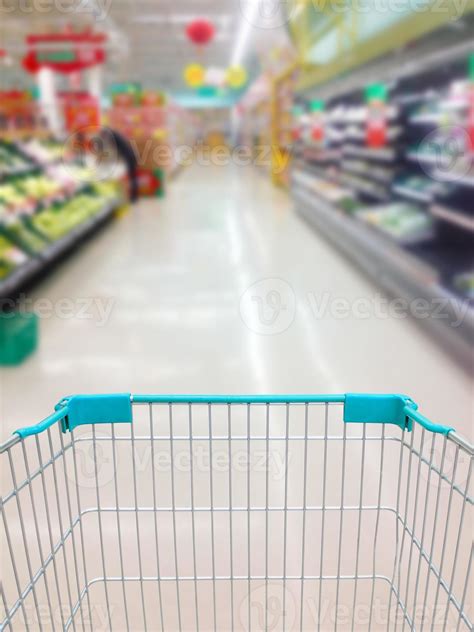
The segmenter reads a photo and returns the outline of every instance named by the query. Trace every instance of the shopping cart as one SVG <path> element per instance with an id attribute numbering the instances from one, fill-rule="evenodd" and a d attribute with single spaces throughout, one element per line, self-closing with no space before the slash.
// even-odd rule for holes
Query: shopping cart
<path id="1" fill-rule="evenodd" d="M 430 423 L 409 398 L 398 395 L 284 396 L 137 396 L 132 395 L 72 396 L 61 401 L 52 415 L 35 426 L 17 431 L 0 449 L 5 461 L 2 504 L 3 532 L 1 629 L 18 630 L 394 630 L 472 630 L 472 497 L 469 493 L 473 448 L 452 429 Z"/>

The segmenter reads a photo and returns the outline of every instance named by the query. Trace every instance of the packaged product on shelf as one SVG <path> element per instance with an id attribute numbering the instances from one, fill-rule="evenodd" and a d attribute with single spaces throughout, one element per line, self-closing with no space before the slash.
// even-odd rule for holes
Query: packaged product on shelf
<path id="1" fill-rule="evenodd" d="M 29 214 L 33 213 L 36 207 L 36 202 L 19 189 L 15 182 L 7 182 L 9 183 L 0 184 L 0 212 L 6 222 L 10 221 L 16 216 L 22 214 Z"/>
<path id="2" fill-rule="evenodd" d="M 459 274 L 454 277 L 454 286 L 462 295 L 471 300 L 474 300 L 474 271 Z"/>
<path id="3" fill-rule="evenodd" d="M 0 179 L 10 176 L 21 174 L 32 169 L 35 165 L 19 153 L 13 144 L 0 141 Z"/>
<path id="4" fill-rule="evenodd" d="M 18 267 L 23 264 L 28 260 L 28 255 L 17 247 L 4 236 L 0 234 L 0 279 L 4 279 Z"/>
<path id="5" fill-rule="evenodd" d="M 97 215 L 104 207 L 104 198 L 91 194 L 81 194 L 62 204 L 36 213 L 30 220 L 31 226 L 49 240 L 54 241 L 63 237 L 95 215 Z"/>
<path id="6" fill-rule="evenodd" d="M 32 255 L 40 254 L 45 248 L 48 242 L 28 227 L 21 219 L 16 222 L 4 227 L 3 231 L 8 238 L 14 243 L 15 243 L 24 251 Z"/>
<path id="7" fill-rule="evenodd" d="M 401 243 L 415 243 L 433 238 L 433 223 L 431 217 L 418 206 L 413 204 L 401 203 L 393 203 L 385 205 L 362 209 L 356 213 L 356 218 L 375 227 L 382 232 L 387 234 Z"/>
<path id="8" fill-rule="evenodd" d="M 19 145 L 22 152 L 39 164 L 43 166 L 63 160 L 65 156 L 64 151 L 64 144 L 54 140 L 38 139 L 31 139 L 27 141 L 22 141 Z"/>
<path id="9" fill-rule="evenodd" d="M 406 176 L 401 178 L 394 182 L 393 189 L 395 193 L 423 202 L 432 202 L 436 196 L 446 195 L 448 191 L 448 187 L 444 184 L 430 178 L 416 175 L 417 176 Z"/>

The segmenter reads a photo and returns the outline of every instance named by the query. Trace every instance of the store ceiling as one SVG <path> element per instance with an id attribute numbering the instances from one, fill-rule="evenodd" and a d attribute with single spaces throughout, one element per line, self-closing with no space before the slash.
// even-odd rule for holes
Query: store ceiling
<path id="1" fill-rule="evenodd" d="M 29 82 L 21 67 L 20 61 L 25 51 L 24 41 L 26 34 L 60 29 L 71 23 L 76 28 L 92 24 L 96 30 L 105 30 L 109 35 L 106 79 L 108 83 L 138 80 L 146 87 L 157 87 L 173 92 L 178 92 L 186 89 L 181 75 L 186 64 L 196 61 L 207 66 L 225 67 L 229 65 L 241 30 L 246 20 L 244 14 L 247 0 L 138 0 L 42 0 L 38 6 L 37 0 L 22 0 L 15 9 L 8 8 L 0 21 L 0 48 L 5 48 L 13 59 L 12 66 L 0 68 L 2 76 L 1 85 L 14 84 L 23 86 Z M 245 63 L 251 77 L 258 71 L 258 51 L 264 51 L 285 40 L 285 31 L 283 25 L 278 28 L 268 29 L 252 28 L 246 50 Z M 186 39 L 185 27 L 192 19 L 201 17 L 211 19 L 216 27 L 216 35 L 213 42 L 200 51 Z M 74 5 L 82 8 L 71 14 L 70 7 Z M 40 5 L 44 10 L 33 10 Z"/>

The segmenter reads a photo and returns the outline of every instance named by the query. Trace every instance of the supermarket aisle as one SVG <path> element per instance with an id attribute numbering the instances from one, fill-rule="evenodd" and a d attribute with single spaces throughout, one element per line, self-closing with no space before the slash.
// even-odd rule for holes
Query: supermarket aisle
<path id="1" fill-rule="evenodd" d="M 452 424 L 463 434 L 471 435 L 473 398 L 469 376 L 410 320 L 392 317 L 377 288 L 370 283 L 296 215 L 286 194 L 273 188 L 264 175 L 252 169 L 195 166 L 177 176 L 164 201 L 144 201 L 130 213 L 109 226 L 61 266 L 31 294 L 35 309 L 42 314 L 40 351 L 20 368 L 0 371 L 2 436 L 49 413 L 60 397 L 76 392 L 321 392 L 368 391 L 407 392 L 433 419 Z"/>

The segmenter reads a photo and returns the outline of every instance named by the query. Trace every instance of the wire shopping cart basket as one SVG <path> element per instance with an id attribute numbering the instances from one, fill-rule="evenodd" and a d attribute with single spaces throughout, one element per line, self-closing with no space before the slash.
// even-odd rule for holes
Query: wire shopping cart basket
<path id="1" fill-rule="evenodd" d="M 470 488 L 473 448 L 451 428 L 434 424 L 418 412 L 415 402 L 402 395 L 280 396 L 140 396 L 120 395 L 70 396 L 59 403 L 52 415 L 37 425 L 17 431 L 0 449 L 4 462 L 1 506 L 4 531 L 2 543 L 1 630 L 41 630 L 180 630 L 472 630 L 472 499 Z"/>

